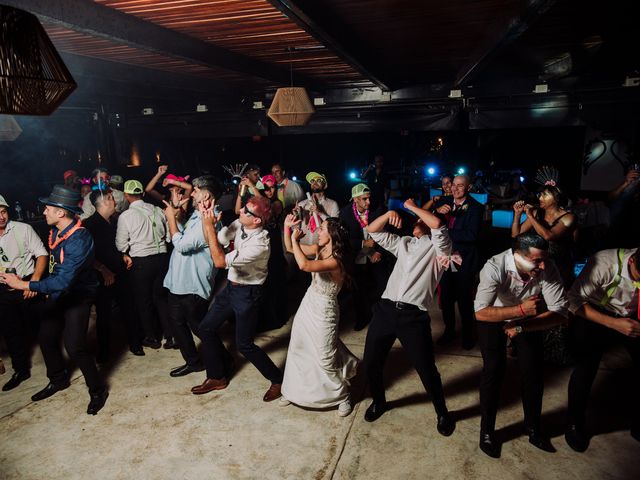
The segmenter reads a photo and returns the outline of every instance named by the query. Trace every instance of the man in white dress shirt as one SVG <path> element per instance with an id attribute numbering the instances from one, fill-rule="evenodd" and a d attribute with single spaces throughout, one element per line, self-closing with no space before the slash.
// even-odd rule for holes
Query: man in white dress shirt
<path id="1" fill-rule="evenodd" d="M 456 424 L 448 413 L 441 378 L 435 363 L 429 316 L 427 308 L 432 302 L 437 284 L 445 269 L 444 264 L 436 257 L 447 258 L 451 255 L 451 241 L 448 236 L 446 227 L 440 219 L 428 211 L 418 208 L 413 200 L 407 200 L 403 205 L 419 218 L 413 229 L 413 236 L 402 237 L 382 231 L 387 223 L 397 228 L 402 224 L 397 212 L 389 211 L 369 224 L 367 229 L 374 241 L 395 256 L 397 260 L 381 299 L 374 307 L 373 316 L 367 335 L 364 354 L 364 362 L 373 400 L 365 414 L 365 420 L 371 422 L 377 420 L 387 409 L 383 380 L 383 368 L 388 354 L 396 339 L 400 340 L 402 346 L 407 352 L 425 388 L 431 397 L 437 416 L 437 431 L 444 436 L 452 435 Z M 431 238 L 427 235 L 430 229 Z"/>
<path id="2" fill-rule="evenodd" d="M 640 399 L 640 338 L 640 248 L 630 249 L 605 249 L 591 257 L 569 292 L 570 310 L 575 316 L 571 325 L 570 338 L 573 345 L 576 364 L 569 383 L 568 394 L 569 425 L 564 437 L 574 451 L 583 452 L 589 447 L 589 437 L 586 431 L 586 414 L 589 396 L 604 350 L 612 344 L 621 344 L 628 350 L 634 365 L 633 374 L 628 384 L 629 391 L 616 393 L 620 395 L 631 395 L 633 410 L 631 425 L 631 437 L 640 442 L 640 415 L 637 410 Z"/>
<path id="3" fill-rule="evenodd" d="M 13 269 L 20 278 L 38 281 L 43 276 L 48 265 L 48 253 L 34 229 L 28 224 L 11 220 L 9 216 L 9 205 L 0 194 L 0 273 Z M 7 391 L 15 388 L 30 377 L 30 354 L 27 337 L 28 316 L 32 312 L 31 303 L 36 295 L 35 292 L 11 289 L 4 285 L 0 285 L 0 333 L 4 337 L 11 359 L 14 372 L 10 380 L 2 386 L 2 390 Z"/>
<path id="4" fill-rule="evenodd" d="M 165 216 L 162 210 L 142 200 L 144 188 L 138 180 L 127 180 L 124 187 L 124 192 L 130 207 L 119 216 L 116 235 L 116 249 L 132 258 L 133 263 L 129 271 L 134 300 L 145 333 L 141 345 L 156 349 L 160 348 L 162 334 L 159 327 L 161 327 L 168 344 L 174 343 L 169 323 L 167 301 L 167 295 L 162 284 L 168 270 L 167 243 L 171 239 Z M 154 310 L 160 320 L 160 326 L 156 320 Z"/>
<path id="5" fill-rule="evenodd" d="M 500 458 L 500 446 L 494 434 L 502 382 L 506 371 L 506 345 L 508 336 L 517 351 L 517 358 L 522 380 L 522 397 L 525 431 L 531 444 L 549 453 L 555 451 L 548 438 L 540 433 L 540 421 L 544 386 L 543 379 L 543 331 L 566 322 L 568 314 L 568 302 L 558 270 L 548 256 L 549 243 L 536 233 L 528 232 L 519 235 L 514 239 L 512 248 L 489 259 L 480 272 L 480 280 L 474 304 L 476 314 L 478 337 L 483 359 L 483 367 L 480 391 L 481 417 L 480 449 L 492 458 Z"/>
<path id="6" fill-rule="evenodd" d="M 311 189 L 311 199 L 308 198 L 298 203 L 302 213 L 302 220 L 301 227 L 304 235 L 299 242 L 306 245 L 313 245 L 318 243 L 318 231 L 323 221 L 331 217 L 337 217 L 339 214 L 339 207 L 336 201 L 328 198 L 325 193 L 328 183 L 325 175 L 315 172 L 309 172 L 306 177 Z M 315 213 L 319 224 L 316 224 Z"/>
<path id="7" fill-rule="evenodd" d="M 270 254 L 269 233 L 262 227 L 270 219 L 271 209 L 269 200 L 263 197 L 251 197 L 241 210 L 239 219 L 216 234 L 215 225 L 221 218 L 212 219 L 209 211 L 205 216 L 203 226 L 215 267 L 228 269 L 228 284 L 216 297 L 213 305 L 201 322 L 199 327 L 202 344 L 202 358 L 208 376 L 203 383 L 190 389 L 193 394 L 202 394 L 226 388 L 233 369 L 233 358 L 224 345 L 219 336 L 218 330 L 231 316 L 235 316 L 236 324 L 236 345 L 240 353 L 256 367 L 264 377 L 272 383 L 263 397 L 263 401 L 272 401 L 281 396 L 280 392 L 283 374 L 262 349 L 254 344 L 254 339 L 262 297 L 263 285 L 267 277 L 267 267 Z M 234 240 L 234 249 L 225 254 L 222 245 L 227 245 Z"/>
<path id="8" fill-rule="evenodd" d="M 92 190 L 105 190 L 109 188 L 111 178 L 107 169 L 103 167 L 100 167 L 93 170 L 91 176 L 92 186 Z M 116 213 L 120 213 L 125 210 L 128 206 L 124 193 L 120 190 L 122 177 L 116 175 L 116 187 L 110 189 L 116 203 Z M 95 206 L 91 203 L 90 198 L 91 191 L 83 197 L 82 208 L 83 212 L 80 216 L 81 220 L 84 220 L 92 216 L 96 211 Z"/>

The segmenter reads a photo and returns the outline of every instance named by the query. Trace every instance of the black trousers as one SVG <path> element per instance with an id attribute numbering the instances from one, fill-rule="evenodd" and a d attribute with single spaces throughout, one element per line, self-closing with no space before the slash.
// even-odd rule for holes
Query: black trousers
<path id="1" fill-rule="evenodd" d="M 256 367 L 265 378 L 276 384 L 282 383 L 283 373 L 272 361 L 263 350 L 254 343 L 254 339 L 262 297 L 262 285 L 253 285 L 235 286 L 229 282 L 227 286 L 216 296 L 215 302 L 202 321 L 199 326 L 202 343 L 202 355 L 208 378 L 219 379 L 228 376 L 232 363 L 232 357 L 225 347 L 217 332 L 224 322 L 231 319 L 235 316 L 236 326 L 236 345 L 239 352 Z"/>
<path id="2" fill-rule="evenodd" d="M 129 277 L 136 307 L 145 337 L 153 339 L 161 339 L 164 333 L 165 338 L 174 337 L 170 326 L 167 302 L 167 291 L 162 285 L 168 269 L 168 255 L 163 253 L 144 257 L 134 257 L 132 267 L 129 273 Z"/>
<path id="3" fill-rule="evenodd" d="M 456 325 L 455 318 L 455 303 L 457 302 L 461 317 L 462 335 L 463 339 L 471 340 L 475 339 L 476 334 L 475 330 L 476 326 L 473 304 L 473 292 L 475 276 L 475 272 L 462 271 L 454 272 L 447 270 L 444 273 L 440 282 L 441 292 L 441 304 L 443 319 L 446 331 L 454 334 Z"/>
<path id="4" fill-rule="evenodd" d="M 44 310 L 41 323 L 39 339 L 47 371 L 47 376 L 53 384 L 64 383 L 68 378 L 68 373 L 60 346 L 60 338 L 62 337 L 65 348 L 71 359 L 80 369 L 91 394 L 99 392 L 104 388 L 104 384 L 98 372 L 94 358 L 87 345 L 87 335 L 91 305 L 93 304 L 93 298 L 63 298 L 58 300 L 48 299 L 43 306 Z"/>
<path id="5" fill-rule="evenodd" d="M 120 318 L 125 323 L 129 346 L 134 349 L 141 347 L 141 339 L 143 334 L 136 316 L 133 311 L 133 306 L 128 278 L 124 275 L 118 275 L 115 283 L 109 286 L 102 285 L 98 288 L 96 298 L 96 331 L 99 351 L 106 355 L 109 351 L 111 327 L 114 320 L 113 315 L 113 302 L 115 301 L 118 307 Z"/>
<path id="6" fill-rule="evenodd" d="M 396 339 L 398 338 L 413 364 L 426 390 L 431 396 L 436 413 L 440 415 L 445 414 L 447 410 L 441 378 L 435 363 L 430 323 L 430 318 L 427 312 L 418 309 L 412 310 L 398 310 L 390 301 L 382 299 L 374 307 L 373 317 L 367 334 L 363 361 L 370 386 L 373 401 L 377 403 L 386 402 L 383 379 L 383 372 L 385 361 Z"/>
<path id="7" fill-rule="evenodd" d="M 478 322 L 477 328 L 479 342 L 483 359 L 483 366 L 480 389 L 481 419 L 481 432 L 494 433 L 502 383 L 506 372 L 506 346 L 507 336 L 504 332 L 502 322 Z M 539 332 L 520 333 L 511 340 L 517 350 L 517 360 L 521 376 L 522 401 L 524 413 L 524 423 L 526 428 L 539 430 L 544 386 L 543 375 L 543 334 Z"/>
<path id="8" fill-rule="evenodd" d="M 618 395 L 630 395 L 633 400 L 633 407 L 632 427 L 640 428 L 640 414 L 638 410 L 640 399 L 640 338 L 631 338 L 597 323 L 576 316 L 572 320 L 569 331 L 571 345 L 576 362 L 575 367 L 570 379 L 568 389 L 568 406 L 569 422 L 584 427 L 586 422 L 586 413 L 592 385 L 595 379 L 600 362 L 605 349 L 616 344 L 625 346 L 633 361 L 633 375 L 627 385 L 627 390 L 623 392 L 617 392 Z"/>
<path id="9" fill-rule="evenodd" d="M 200 363 L 200 358 L 193 339 L 192 333 L 199 337 L 199 325 L 207 311 L 208 301 L 196 294 L 178 295 L 169 292 L 168 299 L 169 316 L 173 331 L 181 353 L 184 359 L 188 365 L 195 365 Z"/>
<path id="10" fill-rule="evenodd" d="M 386 286 L 390 274 L 385 258 L 377 263 L 356 264 L 354 270 L 353 300 L 356 313 L 356 324 L 362 326 L 367 325 L 371 320 L 373 312 L 373 306 L 380 298 Z"/>
<path id="11" fill-rule="evenodd" d="M 31 367 L 28 337 L 29 323 L 35 313 L 32 304 L 37 301 L 36 299 L 25 301 L 23 297 L 23 291 L 17 290 L 12 291 L 8 289 L 4 285 L 0 287 L 0 333 L 5 339 L 8 351 L 11 358 L 13 368 L 15 372 L 29 372 Z"/>

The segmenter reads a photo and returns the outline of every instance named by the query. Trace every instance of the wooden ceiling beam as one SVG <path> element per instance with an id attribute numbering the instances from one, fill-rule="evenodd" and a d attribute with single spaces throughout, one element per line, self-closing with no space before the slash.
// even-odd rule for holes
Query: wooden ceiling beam
<path id="1" fill-rule="evenodd" d="M 214 68 L 222 68 L 235 72 L 272 81 L 281 84 L 290 84 L 290 75 L 288 69 L 232 52 L 195 38 L 160 26 L 90 0 L 2 0 L 3 4 L 28 11 L 39 17 L 42 21 L 136 48 Z M 312 88 L 324 88 L 326 84 L 315 79 L 301 75 L 296 75 L 301 83 Z"/>

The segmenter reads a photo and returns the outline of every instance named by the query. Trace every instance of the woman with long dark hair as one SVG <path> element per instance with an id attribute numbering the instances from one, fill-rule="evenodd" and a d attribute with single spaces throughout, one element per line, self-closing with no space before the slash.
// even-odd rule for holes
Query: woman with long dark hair
<path id="1" fill-rule="evenodd" d="M 295 227 L 301 222 L 292 215 L 288 215 L 285 220 L 285 243 L 287 250 L 293 254 L 300 269 L 312 273 L 312 281 L 294 317 L 285 370 L 280 403 L 283 407 L 292 403 L 300 406 L 314 408 L 338 407 L 338 416 L 347 416 L 352 410 L 349 393 L 349 381 L 356 373 L 358 360 L 339 339 L 338 332 L 339 315 L 338 294 L 343 285 L 351 283 L 350 266 L 353 262 L 347 231 L 337 218 L 330 218 L 324 221 L 319 230 L 318 245 L 300 245 L 301 230 Z"/>
<path id="2" fill-rule="evenodd" d="M 513 238 L 532 229 L 542 237 L 549 242 L 549 256 L 557 266 L 563 280 L 563 284 L 566 289 L 570 288 L 574 279 L 574 264 L 572 250 L 575 230 L 577 226 L 575 215 L 564 208 L 566 202 L 563 192 L 556 185 L 544 185 L 538 193 L 538 207 L 519 201 L 514 204 L 514 217 L 511 232 Z M 520 216 L 524 212 L 528 218 L 520 225 Z"/>

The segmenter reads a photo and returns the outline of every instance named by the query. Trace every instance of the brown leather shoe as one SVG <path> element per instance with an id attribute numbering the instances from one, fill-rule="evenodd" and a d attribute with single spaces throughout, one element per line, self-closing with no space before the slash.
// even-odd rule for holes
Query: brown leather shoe
<path id="1" fill-rule="evenodd" d="M 277 399 L 282 396 L 281 391 L 281 384 L 272 384 L 265 394 L 263 398 L 263 401 L 268 402 L 270 402 Z"/>
<path id="2" fill-rule="evenodd" d="M 228 380 L 224 377 L 220 379 L 207 378 L 201 385 L 195 386 L 191 389 L 191 392 L 196 395 L 205 394 L 215 390 L 219 390 L 224 389 L 228 386 Z"/>

